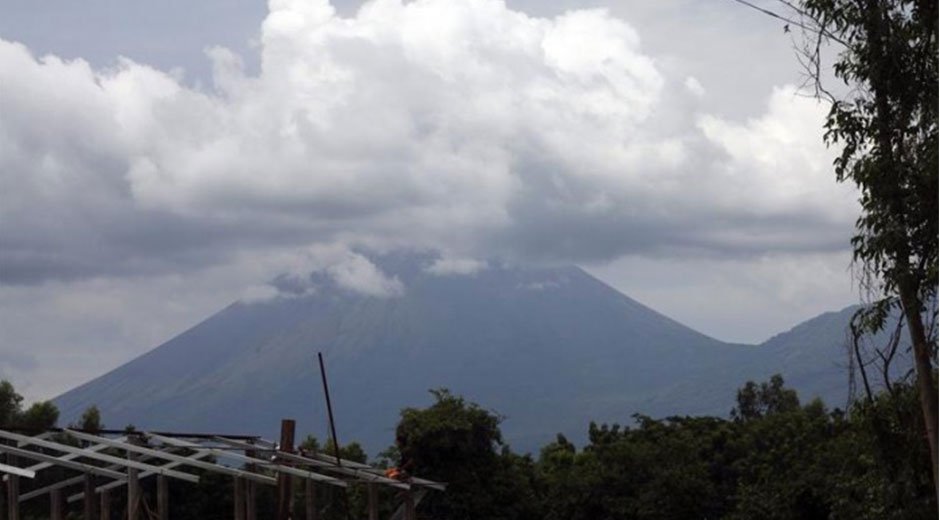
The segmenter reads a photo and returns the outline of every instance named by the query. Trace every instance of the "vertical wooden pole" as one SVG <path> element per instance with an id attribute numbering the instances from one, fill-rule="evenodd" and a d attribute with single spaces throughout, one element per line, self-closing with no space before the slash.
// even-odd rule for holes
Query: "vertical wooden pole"
<path id="1" fill-rule="evenodd" d="M 139 520 L 140 487 L 138 476 L 138 470 L 134 468 L 127 468 L 128 475 L 127 490 L 127 520 Z M 136 453 L 127 450 L 127 456 L 128 460 L 132 460 L 136 459 Z M 131 437 L 128 442 L 134 443 L 135 439 Z"/>
<path id="2" fill-rule="evenodd" d="M 305 479 L 305 504 L 306 520 L 319 520 L 319 513 L 317 505 L 316 488 L 315 482 L 309 479 Z"/>
<path id="3" fill-rule="evenodd" d="M 84 477 L 83 511 L 83 518 L 86 520 L 95 520 L 96 513 L 95 508 L 95 480 L 93 475 L 87 472 Z"/>
<path id="4" fill-rule="evenodd" d="M 378 512 L 378 487 L 374 484 L 367 484 L 368 508 L 368 520 L 378 520 L 379 517 Z"/>
<path id="5" fill-rule="evenodd" d="M 157 506 L 158 518 L 161 520 L 169 520 L 169 501 L 168 478 L 164 475 L 158 475 L 157 480 Z"/>
<path id="6" fill-rule="evenodd" d="M 415 507 L 414 496 L 410 490 L 405 492 L 405 501 L 404 516 L 404 520 L 416 520 L 416 511 Z"/>
<path id="7" fill-rule="evenodd" d="M 99 496 L 100 500 L 100 505 L 99 510 L 100 516 L 100 520 L 111 520 L 110 507 L 111 504 L 110 499 L 110 491 L 108 490 L 101 491 Z"/>
<path id="8" fill-rule="evenodd" d="M 51 520 L 64 520 L 63 511 L 63 503 L 61 489 L 55 489 L 50 492 L 50 516 Z"/>
<path id="9" fill-rule="evenodd" d="M 19 481 L 19 476 L 9 474 L 7 484 L 8 520 L 20 520 L 19 501 L 20 490 Z M 8 464 L 15 466 L 16 464 L 16 458 L 12 455 L 8 455 Z"/>
<path id="10" fill-rule="evenodd" d="M 234 493 L 233 502 L 233 516 L 235 520 L 246 520 L 245 484 L 245 479 L 241 477 L 233 477 L 233 488 Z"/>
<path id="11" fill-rule="evenodd" d="M 278 520 L 290 520 L 291 516 L 292 488 L 292 480 L 290 475 L 279 473 L 278 478 Z M 283 419 L 281 426 L 281 433 L 279 449 L 284 452 L 293 453 L 295 427 L 295 421 L 290 419 Z M 284 464 L 283 460 L 278 463 Z"/>
<path id="12" fill-rule="evenodd" d="M 256 482 L 252 480 L 246 480 L 246 499 L 245 503 L 246 515 L 246 520 L 257 520 L 257 508 L 256 503 L 257 493 Z M 255 472 L 256 468 L 255 464 L 248 464 L 246 467 L 246 471 Z M 253 450 L 246 450 L 245 455 L 250 457 L 254 457 L 258 454 Z M 250 445 L 255 441 L 249 441 Z"/>
<path id="13" fill-rule="evenodd" d="M 246 520 L 257 520 L 257 509 L 256 502 L 257 492 L 256 483 L 253 481 L 246 481 Z"/>

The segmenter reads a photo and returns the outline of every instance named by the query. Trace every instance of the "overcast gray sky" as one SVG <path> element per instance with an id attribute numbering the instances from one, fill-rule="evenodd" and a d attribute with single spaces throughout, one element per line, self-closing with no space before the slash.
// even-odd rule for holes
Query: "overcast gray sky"
<path id="1" fill-rule="evenodd" d="M 577 263 L 629 295 L 706 334 L 728 341 L 757 342 L 817 314 L 856 302 L 847 243 L 858 208 L 852 187 L 836 185 L 820 127 L 827 108 L 798 93 L 801 73 L 783 24 L 730 0 L 610 1 L 383 0 L 330 4 L 313 0 L 158 2 L 103 0 L 38 2 L 0 0 L 0 377 L 10 378 L 29 399 L 49 398 L 142 353 L 239 298 L 266 296 L 276 275 L 324 269 L 363 290 L 392 297 L 397 288 L 354 250 L 439 250 L 456 271 L 493 256 L 525 263 Z"/>

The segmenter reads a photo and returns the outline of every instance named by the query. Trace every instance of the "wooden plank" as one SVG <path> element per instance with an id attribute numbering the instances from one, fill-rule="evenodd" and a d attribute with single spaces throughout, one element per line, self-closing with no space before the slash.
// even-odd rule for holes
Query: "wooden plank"
<path id="1" fill-rule="evenodd" d="M 0 472 L 27 478 L 31 479 L 35 478 L 35 471 L 27 468 L 20 468 L 18 467 L 0 463 Z"/>

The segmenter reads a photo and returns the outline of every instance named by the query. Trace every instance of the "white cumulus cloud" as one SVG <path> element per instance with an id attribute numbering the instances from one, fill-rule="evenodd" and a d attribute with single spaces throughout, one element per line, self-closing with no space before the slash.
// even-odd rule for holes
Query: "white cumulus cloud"
<path id="1" fill-rule="evenodd" d="M 440 249 L 468 258 L 511 257 L 568 261 L 613 259 L 625 254 L 673 254 L 831 248 L 850 226 L 855 208 L 851 191 L 836 186 L 827 170 L 832 156 L 820 143 L 822 109 L 785 86 L 772 92 L 766 113 L 744 122 L 723 119 L 702 104 L 700 85 L 687 75 L 667 74 L 644 49 L 638 29 L 600 9 L 570 11 L 553 18 L 530 17 L 496 0 L 372 0 L 351 17 L 340 17 L 327 2 L 272 0 L 260 34 L 260 72 L 248 75 L 239 56 L 219 46 L 206 51 L 215 73 L 211 88 L 188 87 L 175 75 L 123 58 L 107 69 L 94 69 L 83 61 L 33 56 L 24 45 L 0 40 L 0 241 L 0 276 L 9 283 L 176 272 L 223 264 L 243 253 L 299 250 L 318 246 Z"/>

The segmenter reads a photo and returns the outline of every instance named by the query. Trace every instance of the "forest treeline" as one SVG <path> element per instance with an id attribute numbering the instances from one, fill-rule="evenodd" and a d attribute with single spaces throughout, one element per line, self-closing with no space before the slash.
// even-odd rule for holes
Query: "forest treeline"
<path id="1" fill-rule="evenodd" d="M 931 483 L 931 467 L 915 388 L 900 384 L 870 400 L 859 401 L 847 411 L 827 408 L 819 399 L 802 404 L 794 390 L 787 388 L 779 375 L 766 382 L 748 382 L 739 389 L 729 418 L 680 416 L 657 419 L 638 414 L 627 424 L 589 424 L 587 444 L 579 448 L 560 434 L 536 455 L 514 453 L 502 438 L 499 415 L 446 390 L 433 390 L 434 403 L 426 408 L 404 408 L 396 432 L 396 443 L 371 463 L 381 467 L 402 466 L 413 474 L 448 483 L 447 493 L 431 492 L 418 507 L 419 519 L 582 519 L 935 519 L 938 509 Z M 199 485 L 171 482 L 171 518 L 207 520 L 231 517 L 232 481 L 228 477 L 206 474 Z M 322 485 L 318 490 L 322 519 L 365 518 L 365 490 L 353 485 L 346 491 Z M 30 415 L 19 408 L 22 400 L 7 382 L 2 384 L 0 406 L 20 427 L 31 416 L 30 427 L 52 427 L 58 417 L 46 402 Z M 275 503 L 272 488 L 259 489 L 259 518 L 273 518 Z M 24 504 L 24 519 L 48 517 L 46 499 Z M 103 427 L 98 410 L 92 406 L 75 426 L 93 430 Z M 353 442 L 341 448 L 342 457 L 365 462 L 368 455 Z M 305 449 L 333 452 L 332 445 L 308 436 L 303 442 Z M 393 491 L 382 490 L 383 518 L 391 514 L 396 498 Z M 298 484 L 296 518 L 303 519 L 301 490 Z M 121 494 L 116 493 L 114 512 L 119 515 Z M 144 490 L 153 497 L 152 482 L 144 482 Z M 79 518 L 78 503 L 71 517 Z M 35 423 L 39 415 L 47 424 Z"/>

